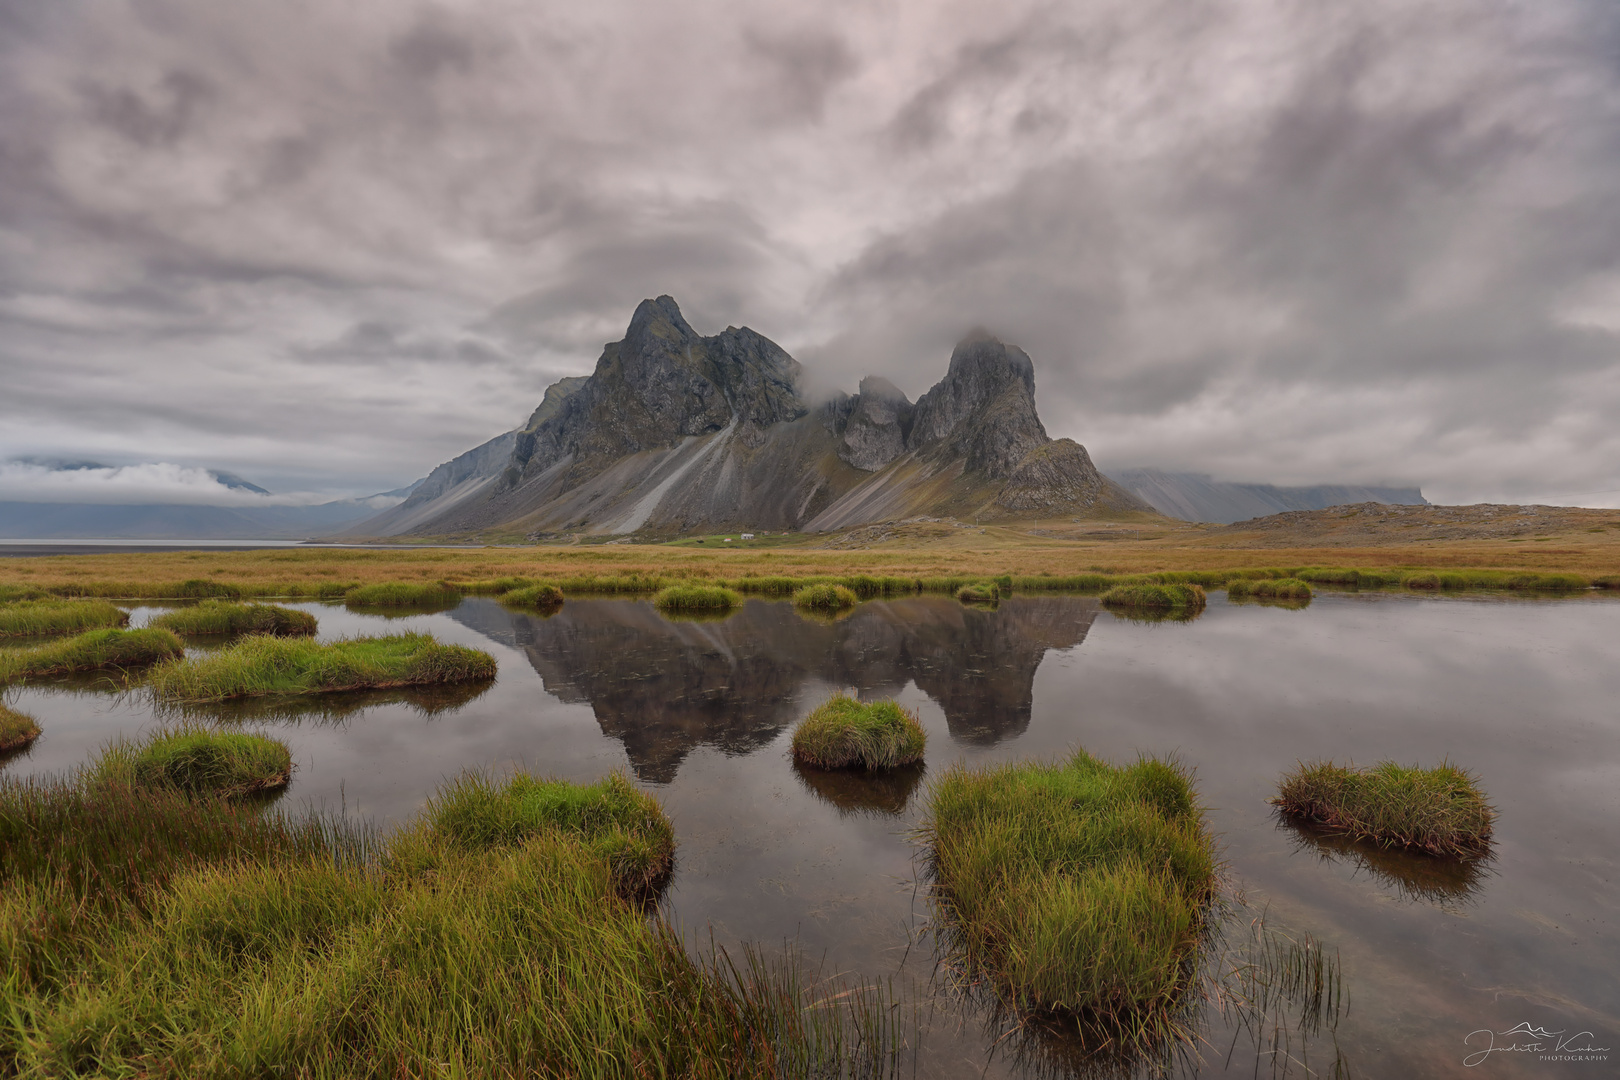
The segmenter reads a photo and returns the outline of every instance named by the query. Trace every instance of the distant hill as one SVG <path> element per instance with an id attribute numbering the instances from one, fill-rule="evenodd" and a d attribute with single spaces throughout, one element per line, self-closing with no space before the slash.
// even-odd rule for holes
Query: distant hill
<path id="1" fill-rule="evenodd" d="M 124 505 L 0 502 L 0 539 L 303 539 L 327 534 L 377 513 L 376 505 L 364 500 L 345 500 L 311 506 L 234 507 L 201 505 Z"/>
<path id="2" fill-rule="evenodd" d="M 1048 437 L 1035 411 L 1033 362 L 1023 351 L 984 334 L 971 335 L 956 346 L 944 378 L 914 404 L 884 379 L 867 378 L 856 393 L 813 405 L 800 394 L 800 365 L 778 345 L 745 326 L 705 338 L 690 328 L 672 297 L 664 296 L 639 304 L 623 339 L 606 345 L 593 374 L 556 383 L 522 429 L 506 432 L 436 468 L 403 504 L 344 530 L 349 536 L 554 536 L 567 533 L 671 535 L 698 530 L 742 529 L 823 531 L 922 514 L 993 520 L 1153 513 L 1149 506 L 1099 473 L 1080 444 Z"/>
<path id="3" fill-rule="evenodd" d="M 1190 521 L 1227 524 L 1289 511 L 1324 509 L 1331 506 L 1367 502 L 1398 505 L 1428 505 L 1419 488 L 1342 485 L 1320 485 L 1293 487 L 1216 481 L 1206 474 L 1164 472 L 1156 469 L 1143 468 L 1113 472 L 1113 476 L 1121 485 L 1164 515 Z"/>

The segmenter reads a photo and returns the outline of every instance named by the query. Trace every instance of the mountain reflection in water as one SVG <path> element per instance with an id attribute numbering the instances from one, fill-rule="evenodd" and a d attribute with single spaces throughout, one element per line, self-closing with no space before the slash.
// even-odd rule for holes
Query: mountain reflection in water
<path id="1" fill-rule="evenodd" d="M 986 746 L 1023 733 L 1030 721 L 1035 671 L 1048 650 L 1072 648 L 1083 641 L 1098 610 L 1095 602 L 1066 597 L 1009 598 L 993 609 L 969 608 L 945 597 L 864 603 L 851 617 L 831 622 L 803 618 L 787 603 L 752 600 L 728 620 L 701 623 L 668 621 L 643 601 L 602 601 L 567 605 L 555 617 L 512 616 L 514 640 L 540 676 L 547 692 L 566 702 L 590 704 L 604 733 L 621 741 L 638 779 L 668 784 L 689 752 L 705 744 L 729 753 L 746 753 L 768 744 L 799 715 L 801 694 L 809 681 L 854 688 L 866 698 L 892 696 L 912 682 L 942 708 L 953 740 Z"/>

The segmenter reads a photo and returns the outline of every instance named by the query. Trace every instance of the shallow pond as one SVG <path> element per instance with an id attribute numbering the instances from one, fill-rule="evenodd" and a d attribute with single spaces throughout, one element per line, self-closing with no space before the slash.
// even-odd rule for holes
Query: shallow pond
<path id="1" fill-rule="evenodd" d="M 889 982 L 923 1028 L 902 1074 L 1019 1076 L 1061 1070 L 1049 1044 L 1017 1040 L 942 979 L 913 839 L 926 772 L 877 783 L 797 771 L 786 752 L 791 725 L 832 692 L 852 688 L 865 697 L 894 697 L 919 713 L 930 736 L 928 766 L 1059 755 L 1077 744 L 1111 760 L 1173 753 L 1192 766 L 1224 851 L 1237 928 L 1263 911 L 1266 925 L 1337 949 L 1346 1004 L 1318 1031 L 1246 1029 L 1211 1007 L 1201 1021 L 1200 1075 L 1511 1076 L 1613 1076 L 1619 1060 L 1557 1060 L 1556 1047 L 1620 1047 L 1620 841 L 1620 602 L 1604 597 L 1551 600 L 1327 594 L 1300 611 L 1223 600 L 1192 623 L 1147 623 L 1118 618 L 1084 597 L 1014 597 L 985 610 L 934 597 L 868 603 L 838 622 L 805 620 L 784 603 L 755 601 L 722 622 L 669 622 L 641 600 L 572 600 L 553 618 L 510 612 L 491 600 L 469 599 L 453 610 L 389 619 L 316 604 L 323 637 L 417 629 L 494 652 L 501 676 L 480 694 L 342 696 L 301 715 L 278 715 L 258 705 L 228 715 L 272 729 L 292 745 L 297 771 L 287 805 L 307 804 L 392 824 L 411 815 L 442 779 L 468 767 L 529 769 L 582 781 L 624 767 L 665 802 L 681 844 L 665 909 L 699 948 L 749 942 L 796 948 L 826 973 Z M 1283 769 L 1310 758 L 1435 764 L 1445 757 L 1476 772 L 1500 812 L 1492 860 L 1465 868 L 1334 842 L 1279 823 L 1265 803 Z M 7 777 L 72 768 L 112 738 L 156 724 L 143 693 L 114 694 L 82 681 L 12 690 L 7 699 L 38 718 L 44 733 L 31 751 L 4 764 Z M 1522 1023 L 1551 1033 L 1538 1051 L 1480 1051 L 1532 1042 L 1509 1032 Z"/>

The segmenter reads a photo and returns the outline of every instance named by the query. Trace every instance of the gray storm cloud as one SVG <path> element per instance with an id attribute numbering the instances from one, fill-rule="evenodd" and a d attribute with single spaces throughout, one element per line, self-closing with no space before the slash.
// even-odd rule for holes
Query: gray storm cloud
<path id="1" fill-rule="evenodd" d="M 0 453 L 229 468 L 278 490 L 364 493 L 393 487 L 521 420 L 555 377 L 587 371 L 642 297 L 673 293 L 701 332 L 745 323 L 783 343 L 825 388 L 883 373 L 914 396 L 938 378 L 956 336 L 982 324 L 1033 354 L 1047 429 L 1083 440 L 1104 465 L 1191 468 L 1242 481 L 1417 483 L 1439 500 L 1620 502 L 1620 229 L 1611 194 L 1620 187 L 1620 10 L 1595 0 L 1445 0 L 1005 3 L 543 3 L 503 0 L 434 4 L 64 0 L 0 10 Z"/>

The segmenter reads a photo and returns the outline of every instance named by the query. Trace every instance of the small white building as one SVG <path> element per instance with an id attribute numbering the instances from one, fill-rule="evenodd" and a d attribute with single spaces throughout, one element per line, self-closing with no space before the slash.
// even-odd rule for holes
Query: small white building
<path id="1" fill-rule="evenodd" d="M 755 538 L 755 534 L 751 533 L 742 533 L 739 537 L 743 540 L 752 540 Z"/>

